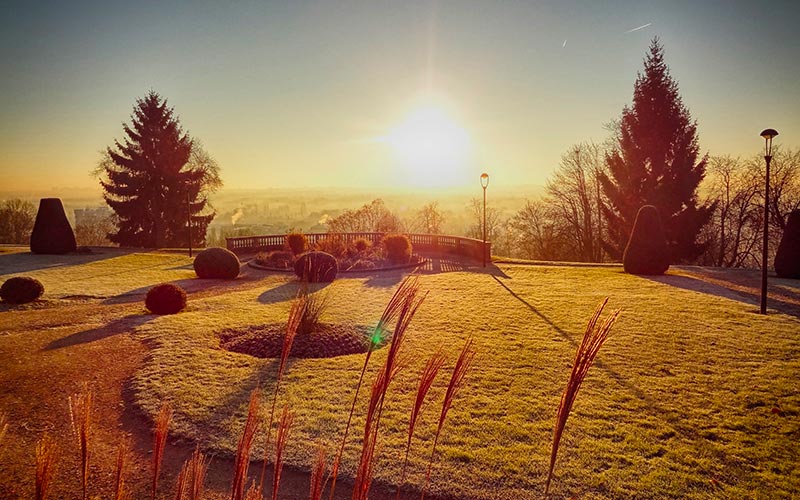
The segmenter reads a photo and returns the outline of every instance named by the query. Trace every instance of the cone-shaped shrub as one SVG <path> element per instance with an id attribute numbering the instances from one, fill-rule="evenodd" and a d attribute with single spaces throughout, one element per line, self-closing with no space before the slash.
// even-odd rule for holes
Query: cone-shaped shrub
<path id="1" fill-rule="evenodd" d="M 234 279 L 238 277 L 240 270 L 240 262 L 237 256 L 232 252 L 224 248 L 217 247 L 213 247 L 202 251 L 196 256 L 193 266 L 196 273 L 199 278 L 217 279 Z"/>
<path id="2" fill-rule="evenodd" d="M 145 304 L 148 310 L 155 314 L 174 314 L 182 310 L 186 305 L 186 292 L 180 287 L 176 285 L 168 283 L 164 283 L 155 286 L 149 290 L 146 297 Z"/>
<path id="3" fill-rule="evenodd" d="M 784 278 L 800 279 L 800 210 L 793 210 L 789 215 L 786 227 L 780 243 L 778 247 L 774 262 L 774 266 L 777 276 Z"/>
<path id="4" fill-rule="evenodd" d="M 403 264 L 408 263 L 411 257 L 412 251 L 412 245 L 408 237 L 404 235 L 395 234 L 393 235 L 387 235 L 382 242 L 386 250 L 387 257 L 392 263 Z"/>
<path id="5" fill-rule="evenodd" d="M 668 270 L 670 263 L 670 258 L 664 230 L 657 208 L 651 205 L 644 205 L 639 210 L 629 240 L 624 252 L 623 261 L 625 272 L 637 275 L 661 275 Z"/>
<path id="6" fill-rule="evenodd" d="M 303 281 L 310 282 L 332 282 L 335 278 L 338 272 L 338 264 L 334 256 L 324 252 L 314 251 L 300 255 L 295 262 L 294 267 L 295 274 Z"/>
<path id="7" fill-rule="evenodd" d="M 307 238 L 304 234 L 300 233 L 291 233 L 286 235 L 286 244 L 291 251 L 293 255 L 299 255 L 303 253 L 307 250 L 308 244 Z"/>
<path id="8" fill-rule="evenodd" d="M 33 278 L 27 277 L 14 277 L 5 281 L 0 288 L 0 298 L 7 303 L 15 304 L 19 304 L 31 302 L 41 297 L 44 292 L 44 288 L 41 282 Z"/>
<path id="9" fill-rule="evenodd" d="M 40 203 L 31 236 L 30 245 L 31 252 L 39 254 L 64 254 L 75 251 L 77 246 L 75 236 L 68 220 L 62 203 L 59 198 L 42 198 Z"/>

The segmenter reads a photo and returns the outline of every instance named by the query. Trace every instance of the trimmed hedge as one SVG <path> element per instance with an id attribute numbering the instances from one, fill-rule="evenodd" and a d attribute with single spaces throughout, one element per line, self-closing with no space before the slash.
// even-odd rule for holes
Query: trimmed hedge
<path id="1" fill-rule="evenodd" d="M 626 273 L 638 275 L 660 275 L 665 273 L 670 265 L 669 251 L 663 226 L 657 208 L 651 205 L 644 205 L 639 210 L 629 240 L 624 252 L 623 259 L 624 269 Z"/>
<path id="2" fill-rule="evenodd" d="M 800 210 L 793 210 L 789 215 L 786 227 L 775 256 L 774 263 L 774 267 L 777 277 L 795 279 L 800 279 Z"/>
<path id="3" fill-rule="evenodd" d="M 300 280 L 308 282 L 331 282 L 335 279 L 338 272 L 338 264 L 336 258 L 332 255 L 324 252 L 314 251 L 300 255 L 296 260 L 294 264 L 294 271 Z"/>
<path id="4" fill-rule="evenodd" d="M 62 203 L 59 198 L 41 198 L 30 240 L 30 251 L 37 254 L 64 254 L 75 251 L 77 247 L 75 236 L 68 220 Z"/>
<path id="5" fill-rule="evenodd" d="M 161 315 L 178 313 L 185 308 L 187 301 L 187 296 L 185 290 L 179 286 L 168 283 L 164 283 L 155 286 L 148 291 L 145 301 L 145 305 L 152 313 Z"/>
<path id="6" fill-rule="evenodd" d="M 224 248 L 217 247 L 213 247 L 202 251 L 196 256 L 193 266 L 196 273 L 199 278 L 214 279 L 233 279 L 237 278 L 240 272 L 240 262 L 237 256 L 232 252 Z"/>
<path id="7" fill-rule="evenodd" d="M 12 304 L 21 304 L 31 302 L 36 300 L 42 296 L 44 292 L 44 288 L 41 282 L 33 278 L 27 277 L 12 277 L 4 282 L 0 288 L 0 297 L 4 302 Z"/>

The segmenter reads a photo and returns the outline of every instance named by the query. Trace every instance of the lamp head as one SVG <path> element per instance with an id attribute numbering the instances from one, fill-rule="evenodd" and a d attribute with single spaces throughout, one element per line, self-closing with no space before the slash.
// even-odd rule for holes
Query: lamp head
<path id="1" fill-rule="evenodd" d="M 489 177 L 487 173 L 482 173 L 480 177 L 481 186 L 485 189 L 488 185 L 489 179 Z"/>
<path id="2" fill-rule="evenodd" d="M 772 139 L 779 134 L 775 129 L 765 129 L 760 134 L 765 140 L 765 156 L 771 156 Z"/>

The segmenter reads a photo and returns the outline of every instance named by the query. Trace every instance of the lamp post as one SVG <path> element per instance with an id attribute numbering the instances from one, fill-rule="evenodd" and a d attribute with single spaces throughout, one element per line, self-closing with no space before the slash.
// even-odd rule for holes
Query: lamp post
<path id="1" fill-rule="evenodd" d="M 775 129 L 766 129 L 759 134 L 765 139 L 765 154 L 764 158 L 766 163 L 764 210 L 763 232 L 762 253 L 762 266 L 760 312 L 762 314 L 766 314 L 767 300 L 767 291 L 768 243 L 769 203 L 770 177 L 770 164 L 772 157 L 772 139 L 779 134 Z"/>
<path id="2" fill-rule="evenodd" d="M 191 220 L 191 195 L 190 190 L 187 190 L 187 229 L 188 237 L 189 257 L 192 258 L 192 243 Z"/>
<path id="3" fill-rule="evenodd" d="M 489 179 L 488 173 L 483 172 L 480 177 L 480 181 L 483 191 L 483 249 L 482 253 L 483 257 L 483 266 L 485 269 L 487 260 L 486 249 L 487 232 L 486 217 L 486 189 L 488 185 Z"/>

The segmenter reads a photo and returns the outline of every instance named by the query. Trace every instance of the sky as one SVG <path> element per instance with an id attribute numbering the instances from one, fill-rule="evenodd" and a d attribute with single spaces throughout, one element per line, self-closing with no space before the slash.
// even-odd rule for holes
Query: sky
<path id="1" fill-rule="evenodd" d="M 0 22 L 0 190 L 59 191 L 100 187 L 91 174 L 104 148 L 123 138 L 122 122 L 129 121 L 134 102 L 151 89 L 166 97 L 185 129 L 218 161 L 226 188 L 348 187 L 380 191 L 393 188 L 432 189 L 478 185 L 480 172 L 489 172 L 492 186 L 542 185 L 556 167 L 562 154 L 574 143 L 607 139 L 607 126 L 631 100 L 634 82 L 652 37 L 659 36 L 684 103 L 697 123 L 702 152 L 748 157 L 760 153 L 763 143 L 758 132 L 767 127 L 780 131 L 774 143 L 790 148 L 800 146 L 800 30 L 800 2 L 702 1 L 334 1 L 314 2 L 298 0 L 290 2 L 66 2 L 4 2 Z"/>

